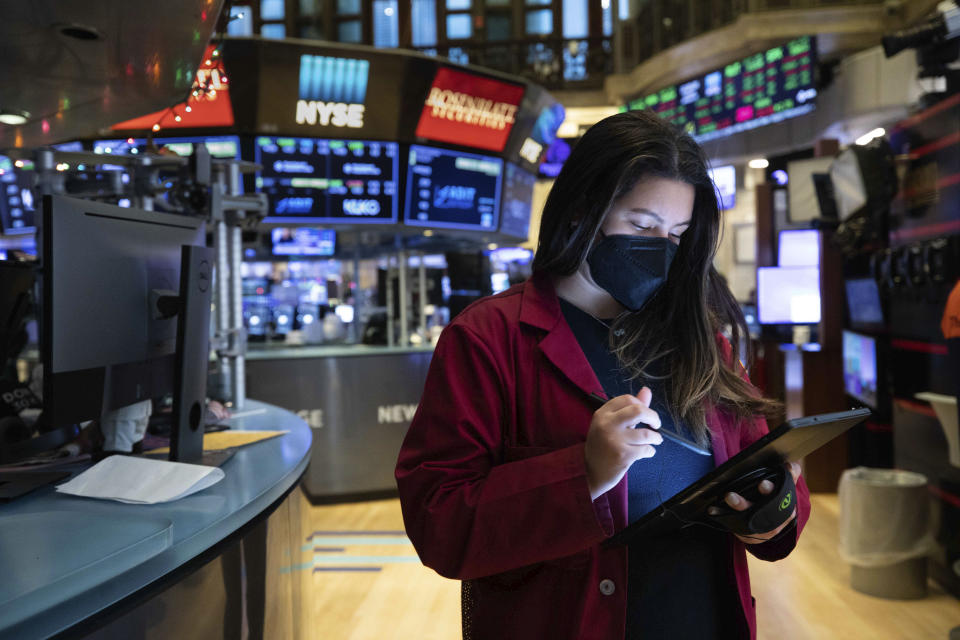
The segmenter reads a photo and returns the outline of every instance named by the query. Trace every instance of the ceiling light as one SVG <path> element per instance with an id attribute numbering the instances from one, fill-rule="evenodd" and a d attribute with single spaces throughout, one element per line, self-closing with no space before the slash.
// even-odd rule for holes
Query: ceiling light
<path id="1" fill-rule="evenodd" d="M 24 111 L 16 111 L 0 110 L 0 123 L 14 126 L 18 126 L 26 123 L 29 117 L 29 113 Z"/>
<path id="2" fill-rule="evenodd" d="M 749 161 L 748 164 L 749 167 L 755 169 L 766 169 L 769 165 L 769 161 L 764 158 L 754 158 Z"/>

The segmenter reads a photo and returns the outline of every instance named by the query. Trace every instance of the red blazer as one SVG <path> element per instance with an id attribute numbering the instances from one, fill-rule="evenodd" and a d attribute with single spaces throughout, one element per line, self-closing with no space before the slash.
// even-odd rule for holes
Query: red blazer
<path id="1" fill-rule="evenodd" d="M 538 274 L 524 283 L 469 307 L 444 330 L 432 360 L 422 399 L 401 449 L 396 474 L 406 530 L 423 563 L 445 577 L 464 580 L 464 637 L 479 640 L 601 639 L 622 640 L 625 631 L 627 548 L 600 548 L 600 543 L 627 524 L 627 479 L 592 502 L 586 478 L 584 444 L 593 412 L 588 395 L 603 390 L 562 315 L 551 279 Z M 745 545 L 729 535 L 730 556 L 745 617 L 755 639 L 756 621 L 744 548 L 766 561 L 784 558 L 797 543 L 792 535 L 757 545 Z M 768 431 L 765 422 L 758 419 L 754 430 L 715 410 L 708 417 L 715 461 L 718 465 Z M 809 516 L 809 493 L 802 479 L 797 483 L 797 536 Z"/>

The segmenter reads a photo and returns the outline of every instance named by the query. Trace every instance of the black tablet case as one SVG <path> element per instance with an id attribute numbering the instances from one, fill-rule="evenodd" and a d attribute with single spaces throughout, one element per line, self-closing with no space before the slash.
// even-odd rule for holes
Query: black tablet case
<path id="1" fill-rule="evenodd" d="M 729 485 L 748 473 L 763 467 L 773 467 L 801 459 L 845 432 L 871 415 L 870 409 L 863 408 L 853 410 L 812 416 L 791 420 L 780 425 L 694 483 L 607 540 L 606 545 L 622 544 L 636 537 L 653 537 L 670 533 L 697 521 L 709 521 L 705 513 L 707 507 L 719 501 Z"/>

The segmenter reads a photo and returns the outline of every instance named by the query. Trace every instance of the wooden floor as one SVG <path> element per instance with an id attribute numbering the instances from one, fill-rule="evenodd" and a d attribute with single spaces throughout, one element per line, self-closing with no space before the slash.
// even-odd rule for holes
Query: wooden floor
<path id="1" fill-rule="evenodd" d="M 413 548 L 405 537 L 397 500 L 304 508 L 305 540 L 300 568 L 303 578 L 301 624 L 301 637 L 327 640 L 454 639 L 460 637 L 459 583 L 442 578 L 418 563 Z M 831 639 L 910 640 L 946 640 L 950 629 L 960 625 L 960 603 L 931 583 L 930 597 L 919 601 L 891 601 L 863 595 L 849 588 L 849 568 L 840 560 L 836 547 L 838 507 L 836 495 L 821 494 L 813 496 L 813 515 L 795 552 L 787 559 L 773 564 L 751 560 L 753 591 L 758 603 L 759 638 L 783 640 Z"/>

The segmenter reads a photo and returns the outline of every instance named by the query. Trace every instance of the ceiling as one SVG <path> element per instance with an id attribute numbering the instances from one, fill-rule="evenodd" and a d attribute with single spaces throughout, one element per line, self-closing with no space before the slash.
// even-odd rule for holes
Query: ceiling
<path id="1" fill-rule="evenodd" d="M 95 136 L 114 123 L 165 108 L 186 98 L 222 7 L 224 0 L 165 0 L 161 3 L 141 0 L 119 0 L 92 2 L 53 0 L 0 0 L 0 111 L 26 114 L 27 123 L 19 125 L 0 124 L 0 149 L 39 146 L 78 138 Z"/>

